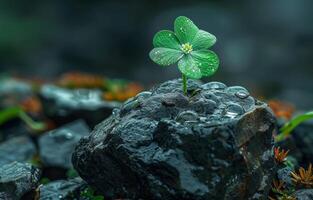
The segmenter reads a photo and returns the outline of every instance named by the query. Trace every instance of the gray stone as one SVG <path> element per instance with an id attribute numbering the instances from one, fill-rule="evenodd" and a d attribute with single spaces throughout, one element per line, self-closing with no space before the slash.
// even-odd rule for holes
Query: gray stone
<path id="1" fill-rule="evenodd" d="M 312 200 L 313 198 L 313 189 L 301 189 L 303 190 L 299 190 L 295 192 L 294 196 L 295 196 L 297 200 Z"/>
<path id="2" fill-rule="evenodd" d="M 32 92 L 32 86 L 29 84 L 25 82 L 23 82 L 13 78 L 1 78 L 0 76 L 0 97 L 4 96 L 5 95 L 12 94 L 22 96 L 29 96 Z"/>
<path id="3" fill-rule="evenodd" d="M 0 169 L 0 197 L 2 197 L 2 199 L 11 200 L 18 200 L 25 194 L 36 188 L 39 182 L 40 176 L 40 170 L 32 166 L 31 164 L 27 163 L 12 162 L 12 163 L 5 165 L 1 166 Z"/>
<path id="4" fill-rule="evenodd" d="M 36 148 L 32 141 L 29 137 L 23 136 L 18 136 L 20 137 L 15 137 L 8 140 L 0 144 L 0 166 L 14 162 L 12 161 L 25 162 L 30 161 L 36 153 Z"/>
<path id="5" fill-rule="evenodd" d="M 78 120 L 54 130 L 48 132 L 42 135 L 39 139 L 39 147 L 40 151 L 39 151 L 41 159 L 45 167 L 59 167 L 63 168 L 68 169 L 72 167 L 71 160 L 72 153 L 76 144 L 77 144 L 81 137 L 88 135 L 90 131 L 89 128 L 83 120 Z"/>
<path id="6" fill-rule="evenodd" d="M 183 95 L 181 80 L 174 80 L 166 82 L 151 90 L 152 94 L 144 99 L 133 98 L 129 101 L 136 101 L 136 105 L 123 111 L 124 105 L 119 113 L 117 109 L 115 114 L 96 126 L 90 136 L 82 138 L 76 148 L 72 159 L 74 167 L 85 181 L 99 190 L 106 198 L 155 199 L 191 199 L 195 200 L 212 199 L 224 199 L 228 200 L 245 199 L 267 199 L 268 192 L 273 178 L 275 169 L 272 150 L 272 136 L 276 126 L 276 121 L 268 106 L 250 96 L 244 98 L 236 96 L 237 89 L 243 90 L 238 87 L 229 89 L 221 83 L 207 84 L 203 86 L 198 82 L 189 80 L 188 85 L 188 95 Z M 211 105 L 209 110 L 207 105 Z"/>
<path id="7" fill-rule="evenodd" d="M 68 199 L 72 199 L 71 197 L 77 189 L 78 191 L 83 185 L 84 187 L 85 183 L 81 178 L 74 178 L 76 179 L 64 180 L 60 180 L 49 182 L 48 184 L 40 186 L 39 188 L 39 192 L 40 196 L 39 200 L 53 200 Z"/>
<path id="8" fill-rule="evenodd" d="M 283 167 L 285 168 L 278 169 L 277 172 L 277 178 L 282 181 L 283 181 L 286 187 L 292 188 L 294 186 L 292 181 L 291 179 L 291 175 L 290 175 L 294 170 L 289 167 Z"/>
<path id="9" fill-rule="evenodd" d="M 52 85 L 45 85 L 41 87 L 40 96 L 42 100 L 45 114 L 56 121 L 57 123 L 62 124 L 70 122 L 76 119 L 83 119 L 91 126 L 93 126 L 101 121 L 110 115 L 113 109 L 120 106 L 120 103 L 116 102 L 110 102 L 102 100 L 102 92 L 98 90 L 90 89 L 68 89 L 62 88 Z"/>

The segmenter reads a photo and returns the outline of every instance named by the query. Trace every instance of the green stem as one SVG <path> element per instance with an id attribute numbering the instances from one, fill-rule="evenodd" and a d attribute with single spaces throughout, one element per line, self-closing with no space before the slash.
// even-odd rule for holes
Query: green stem
<path id="1" fill-rule="evenodd" d="M 293 130 L 300 124 L 305 121 L 313 119 L 313 111 L 311 111 L 304 114 L 297 116 L 294 118 L 289 122 L 284 125 L 280 130 L 280 134 L 275 137 L 275 141 L 278 142 L 283 140 L 288 137 Z"/>
<path id="2" fill-rule="evenodd" d="M 33 130 L 37 131 L 41 131 L 45 129 L 46 128 L 44 123 L 35 121 L 25 113 L 21 107 L 17 106 L 13 107 L 7 108 L 3 110 L 0 110 L 0 126 L 13 119 L 18 117 L 23 121 Z"/>
<path id="3" fill-rule="evenodd" d="M 23 111 L 22 110 L 19 114 L 19 117 L 33 130 L 37 131 L 41 131 L 45 129 L 46 128 L 44 123 L 40 122 L 37 122 L 35 121 L 30 117 Z"/>
<path id="4" fill-rule="evenodd" d="M 187 94 L 187 79 L 186 75 L 182 74 L 183 87 L 183 91 L 186 96 Z"/>

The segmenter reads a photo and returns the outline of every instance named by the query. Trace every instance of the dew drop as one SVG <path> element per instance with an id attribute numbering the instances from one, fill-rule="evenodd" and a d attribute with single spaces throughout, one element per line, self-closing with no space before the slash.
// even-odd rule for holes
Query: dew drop
<path id="1" fill-rule="evenodd" d="M 183 123 L 184 122 L 189 121 L 193 121 L 198 119 L 198 114 L 196 112 L 192 111 L 184 111 L 182 112 L 177 116 L 176 121 Z"/>
<path id="2" fill-rule="evenodd" d="M 226 90 L 227 92 L 235 94 L 235 93 L 240 92 L 245 92 L 249 94 L 249 93 L 246 88 L 239 86 L 231 86 L 230 88 L 229 86 Z"/>
<path id="3" fill-rule="evenodd" d="M 238 113 L 227 111 L 224 116 L 228 117 L 232 119 L 238 116 Z"/>
<path id="4" fill-rule="evenodd" d="M 235 93 L 235 96 L 241 99 L 247 99 L 245 98 L 249 97 L 250 94 L 248 92 L 244 91 L 239 91 Z"/>
<path id="5" fill-rule="evenodd" d="M 65 138 L 68 139 L 72 139 L 73 138 L 73 134 L 70 132 L 68 132 L 65 134 Z"/>
<path id="6" fill-rule="evenodd" d="M 151 96 L 152 94 L 152 92 L 148 91 L 144 91 L 139 93 L 135 96 L 138 98 L 147 98 Z"/>
<path id="7" fill-rule="evenodd" d="M 201 87 L 204 89 L 208 89 L 207 90 L 213 89 L 217 90 L 226 88 L 226 85 L 220 82 L 210 82 L 205 84 L 204 83 Z"/>
<path id="8" fill-rule="evenodd" d="M 112 116 L 114 117 L 118 117 L 120 110 L 121 109 L 115 108 L 112 110 Z"/>
<path id="9" fill-rule="evenodd" d="M 236 117 L 241 114 L 243 114 L 244 110 L 243 110 L 242 106 L 238 105 L 240 104 L 236 104 L 232 103 L 234 104 L 229 104 L 226 108 L 223 113 L 224 113 L 224 116 L 232 119 Z"/>

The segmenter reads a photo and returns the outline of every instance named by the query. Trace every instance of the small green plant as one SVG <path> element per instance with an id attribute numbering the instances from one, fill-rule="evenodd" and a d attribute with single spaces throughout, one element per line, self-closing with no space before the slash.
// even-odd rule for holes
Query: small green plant
<path id="1" fill-rule="evenodd" d="M 41 177 L 40 184 L 45 185 L 51 182 L 51 180 L 49 178 L 45 177 L 43 177 L 42 179 Z"/>
<path id="2" fill-rule="evenodd" d="M 280 130 L 280 134 L 275 137 L 275 141 L 278 142 L 283 140 L 289 136 L 290 134 L 297 126 L 305 121 L 313 119 L 313 111 L 311 111 L 297 116 L 285 124 Z"/>
<path id="3" fill-rule="evenodd" d="M 154 48 L 149 54 L 151 59 L 156 63 L 162 66 L 168 66 L 178 62 L 178 67 L 182 74 L 183 88 L 184 93 L 187 94 L 187 78 L 195 79 L 199 79 L 202 77 L 213 75 L 217 70 L 219 65 L 219 60 L 217 55 L 212 51 L 207 49 L 215 44 L 216 40 L 215 36 L 205 31 L 199 29 L 191 20 L 184 16 L 176 17 L 174 24 L 174 32 L 169 30 L 160 30 L 154 37 L 153 42 Z"/>
<path id="4" fill-rule="evenodd" d="M 95 191 L 90 187 L 88 187 L 82 191 L 80 195 L 80 196 L 85 198 L 89 200 L 104 200 L 104 197 L 100 195 L 95 195 Z"/>
<path id="5" fill-rule="evenodd" d="M 272 188 L 272 192 L 273 192 L 276 198 L 269 196 L 269 200 L 296 200 L 296 199 L 293 194 L 294 193 L 294 189 L 289 189 L 289 190 L 285 188 L 285 183 L 283 181 L 279 180 L 273 180 Z"/>
<path id="6" fill-rule="evenodd" d="M 7 108 L 6 109 L 0 110 L 0 125 L 2 125 L 8 121 L 13 119 L 15 118 L 19 118 L 23 121 L 33 130 L 37 131 L 41 131 L 45 129 L 45 124 L 40 122 L 38 122 L 33 121 L 33 119 L 26 114 L 21 107 L 17 106 L 13 107 Z"/>
<path id="7" fill-rule="evenodd" d="M 66 174 L 67 178 L 75 178 L 79 176 L 77 172 L 74 168 L 70 168 L 67 172 Z"/>

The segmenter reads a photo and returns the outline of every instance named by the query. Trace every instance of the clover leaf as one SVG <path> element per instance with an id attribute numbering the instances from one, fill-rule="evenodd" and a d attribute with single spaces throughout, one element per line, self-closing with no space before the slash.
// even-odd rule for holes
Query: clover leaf
<path id="1" fill-rule="evenodd" d="M 182 74 L 183 82 L 183 90 L 186 95 L 187 92 L 187 85 L 186 87 L 187 78 L 195 79 L 199 79 L 206 76 L 211 76 L 217 71 L 219 64 L 218 56 L 212 51 L 207 49 L 215 44 L 216 40 L 215 36 L 205 31 L 199 29 L 191 20 L 184 16 L 176 17 L 174 24 L 174 32 L 169 30 L 162 30 L 155 34 L 153 41 L 154 49 L 152 49 L 149 55 L 154 62 L 162 66 L 168 66 L 178 62 L 178 67 Z"/>

